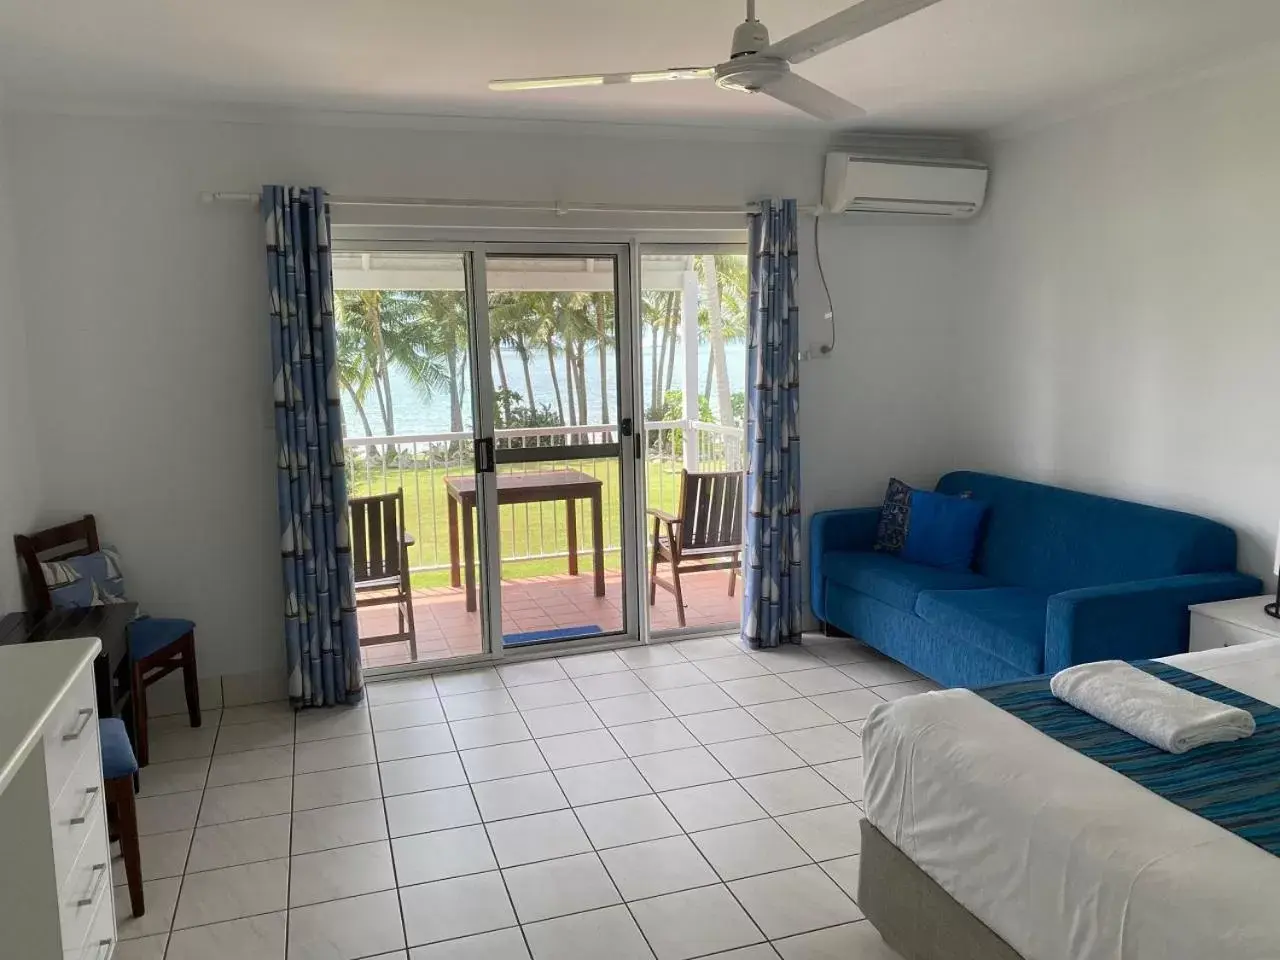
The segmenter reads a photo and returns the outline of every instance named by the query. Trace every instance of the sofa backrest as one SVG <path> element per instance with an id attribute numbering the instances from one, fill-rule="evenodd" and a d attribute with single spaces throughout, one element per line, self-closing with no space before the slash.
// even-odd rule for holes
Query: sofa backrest
<path id="1" fill-rule="evenodd" d="M 955 495 L 968 491 L 990 505 L 984 536 L 973 569 L 999 582 L 1053 592 L 1112 583 L 1204 572 L 1235 570 L 1237 541 L 1233 530 L 1217 522 L 1186 513 L 989 474 L 962 471 L 945 474 L 936 485 L 939 492 Z"/>

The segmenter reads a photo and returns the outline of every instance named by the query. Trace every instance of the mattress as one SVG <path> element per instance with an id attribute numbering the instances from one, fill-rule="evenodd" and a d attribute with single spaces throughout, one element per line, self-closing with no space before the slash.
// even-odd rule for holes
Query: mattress
<path id="1" fill-rule="evenodd" d="M 961 904 L 1029 960 L 1277 960 L 1280 956 L 1280 859 L 1044 735 L 967 690 L 948 690 L 906 698 L 878 707 L 864 725 L 865 807 L 869 821 Z M 1265 642 L 1163 658 L 1167 662 L 1280 707 L 1280 644 Z"/>

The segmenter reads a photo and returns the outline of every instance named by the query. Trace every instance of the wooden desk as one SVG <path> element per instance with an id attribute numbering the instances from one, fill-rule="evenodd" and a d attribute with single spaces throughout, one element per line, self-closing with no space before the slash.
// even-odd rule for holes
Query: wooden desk
<path id="1" fill-rule="evenodd" d="M 497 496 L 499 505 L 542 502 L 564 501 L 566 505 L 569 575 L 578 576 L 576 500 L 590 499 L 592 514 L 594 592 L 597 597 L 605 596 L 602 482 L 597 478 L 576 470 L 531 473 L 497 473 Z M 459 563 L 459 525 L 458 508 L 460 504 L 466 592 L 466 611 L 476 611 L 475 550 L 472 518 L 476 500 L 476 476 L 472 474 L 444 478 L 448 494 L 448 518 L 451 586 L 461 586 Z"/>

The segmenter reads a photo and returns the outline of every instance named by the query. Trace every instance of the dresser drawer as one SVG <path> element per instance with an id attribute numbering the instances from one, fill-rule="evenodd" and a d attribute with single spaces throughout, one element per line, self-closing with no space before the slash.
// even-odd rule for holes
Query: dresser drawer
<path id="1" fill-rule="evenodd" d="M 63 949 L 74 948 L 83 943 L 98 905 L 105 897 L 109 902 L 112 883 L 110 858 L 104 817 L 98 816 L 90 826 L 84 844 L 59 891 L 59 908 Z"/>
<path id="2" fill-rule="evenodd" d="M 65 881 L 94 824 L 104 817 L 104 802 L 99 751 L 88 743 L 51 810 L 51 826 L 56 878 L 60 887 Z"/>
<path id="3" fill-rule="evenodd" d="M 112 896 L 104 892 L 100 897 L 94 908 L 95 912 L 83 942 L 77 945 L 67 945 L 64 949 L 64 957 L 68 960 L 107 960 L 112 954 L 116 941 L 116 931 Z"/>
<path id="4" fill-rule="evenodd" d="M 55 707 L 44 729 L 45 762 L 50 802 L 57 798 L 76 764 L 84 747 L 98 738 L 97 713 L 92 668 L 87 666 L 74 680 L 67 693 Z"/>

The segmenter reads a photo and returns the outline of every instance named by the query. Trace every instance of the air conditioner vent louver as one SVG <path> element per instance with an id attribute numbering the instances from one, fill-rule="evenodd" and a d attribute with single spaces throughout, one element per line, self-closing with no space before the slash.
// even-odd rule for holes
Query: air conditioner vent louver
<path id="1" fill-rule="evenodd" d="M 826 161 L 822 208 L 827 212 L 873 213 L 966 219 L 980 211 L 985 198 L 989 170 L 984 165 L 964 160 L 864 157 L 846 153 L 829 153 Z"/>

